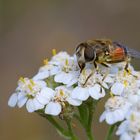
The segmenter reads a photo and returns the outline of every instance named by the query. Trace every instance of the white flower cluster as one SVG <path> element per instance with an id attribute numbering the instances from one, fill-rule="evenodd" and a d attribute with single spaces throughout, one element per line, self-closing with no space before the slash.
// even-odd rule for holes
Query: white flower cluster
<path id="1" fill-rule="evenodd" d="M 20 108 L 26 104 L 27 112 L 32 112 L 40 110 L 44 110 L 44 113 L 55 116 L 59 115 L 69 106 L 80 106 L 84 100 L 85 101 L 89 98 L 93 98 L 94 100 L 98 100 L 103 98 L 107 93 L 110 97 L 105 104 L 105 110 L 100 118 L 100 122 L 105 120 L 108 124 L 112 125 L 118 122 L 120 123 L 116 134 L 119 135 L 121 140 L 140 140 L 140 73 L 134 70 L 132 66 L 129 66 L 129 72 L 124 71 L 125 63 L 114 64 L 108 68 L 101 66 L 100 65 L 98 70 L 94 69 L 92 64 L 87 64 L 85 69 L 81 73 L 76 60 L 74 56 L 71 56 L 65 52 L 61 52 L 56 55 L 54 50 L 54 55 L 50 61 L 44 60 L 45 65 L 40 68 L 38 72 L 34 77 L 30 79 L 21 77 L 18 82 L 18 86 L 8 101 L 8 105 L 12 107 L 18 106 Z"/>
<path id="2" fill-rule="evenodd" d="M 110 125 L 112 125 L 116 123 L 119 123 L 120 124 L 116 133 L 118 135 L 120 135 L 120 140 L 140 140 L 140 72 L 134 71 L 133 67 L 131 66 L 129 66 L 129 72 L 127 72 L 124 70 L 122 70 L 122 69 L 112 75 L 114 80 L 114 82 L 111 86 L 110 89 L 110 93 L 112 97 L 109 98 L 105 104 L 105 110 L 101 116 L 100 118 L 100 122 L 102 122 L 104 119 Z"/>

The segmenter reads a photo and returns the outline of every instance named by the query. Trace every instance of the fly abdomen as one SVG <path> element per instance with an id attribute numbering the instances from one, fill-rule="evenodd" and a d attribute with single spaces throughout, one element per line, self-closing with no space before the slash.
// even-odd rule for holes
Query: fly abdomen
<path id="1" fill-rule="evenodd" d="M 124 48 L 124 50 L 126 54 L 127 55 L 132 58 L 136 58 L 140 59 L 140 52 L 130 48 L 122 44 L 117 42 L 114 42 L 112 43 L 122 48 Z"/>

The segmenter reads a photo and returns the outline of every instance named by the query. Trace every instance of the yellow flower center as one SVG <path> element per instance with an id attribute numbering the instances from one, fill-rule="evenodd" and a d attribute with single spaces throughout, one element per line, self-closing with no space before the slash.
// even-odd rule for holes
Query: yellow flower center
<path id="1" fill-rule="evenodd" d="M 25 84 L 25 79 L 22 77 L 20 77 L 19 80 L 20 81 Z"/>
<path id="2" fill-rule="evenodd" d="M 134 113 L 133 115 L 132 113 L 130 117 L 131 121 L 134 121 L 135 119 Z"/>
<path id="3" fill-rule="evenodd" d="M 125 87 L 129 86 L 128 85 L 128 83 L 126 79 L 123 84 L 124 84 Z"/>
<path id="4" fill-rule="evenodd" d="M 32 85 L 29 84 L 28 87 L 32 93 L 33 89 Z"/>
<path id="5" fill-rule="evenodd" d="M 55 56 L 56 54 L 56 49 L 52 49 L 52 55 Z"/>
<path id="6" fill-rule="evenodd" d="M 48 65 L 48 59 L 44 59 L 43 61 L 44 65 Z"/>
<path id="7" fill-rule="evenodd" d="M 67 66 L 69 62 L 68 63 L 68 59 L 65 60 L 65 65 Z"/>
<path id="8" fill-rule="evenodd" d="M 60 91 L 60 95 L 63 96 L 64 96 L 64 93 L 62 89 Z"/>
<path id="9" fill-rule="evenodd" d="M 31 82 L 32 86 L 35 86 L 35 82 L 31 79 L 30 80 L 30 84 Z"/>

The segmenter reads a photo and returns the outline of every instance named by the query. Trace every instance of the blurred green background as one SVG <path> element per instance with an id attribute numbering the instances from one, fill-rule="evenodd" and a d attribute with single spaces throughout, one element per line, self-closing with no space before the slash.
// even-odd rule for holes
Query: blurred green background
<path id="1" fill-rule="evenodd" d="M 24 109 L 11 108 L 6 105 L 9 97 L 17 86 L 16 83 L 19 77 L 24 76 L 31 77 L 38 71 L 38 67 L 42 65 L 42 60 L 47 57 L 51 58 L 51 50 L 54 48 L 58 50 L 65 50 L 72 54 L 77 44 L 88 39 L 97 38 L 110 38 L 122 42 L 128 46 L 135 49 L 140 50 L 139 46 L 140 44 L 140 1 L 138 0 L 133 1 L 127 0 L 43 0 L 4 0 L 0 2 L 0 75 L 0 140 L 63 140 L 58 135 L 53 127 L 44 119 L 38 116 L 34 113 L 30 114 Z M 105 123 L 100 124 L 98 121 L 99 116 L 103 110 L 103 103 L 98 106 L 96 115 L 94 117 L 94 132 L 96 136 L 96 140 L 103 140 L 108 127 Z M 75 127 L 77 134 L 81 135 L 81 140 L 86 140 L 85 135 L 78 125 Z M 135 60 L 134 64 L 138 70 L 140 66 L 139 60 Z M 113 138 L 113 140 L 117 140 L 117 138 Z"/>

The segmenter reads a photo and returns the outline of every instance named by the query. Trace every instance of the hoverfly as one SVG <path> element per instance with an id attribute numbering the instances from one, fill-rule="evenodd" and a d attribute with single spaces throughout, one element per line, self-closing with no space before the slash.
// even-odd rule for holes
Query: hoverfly
<path id="1" fill-rule="evenodd" d="M 76 55 L 79 67 L 80 67 L 81 71 L 85 68 L 86 63 L 93 63 L 96 69 L 97 67 L 97 63 L 101 64 L 107 67 L 109 66 L 106 64 L 110 64 L 117 63 L 125 61 L 126 63 L 125 70 L 128 71 L 128 65 L 130 61 L 131 58 L 140 58 L 140 52 L 136 51 L 125 46 L 120 43 L 113 41 L 112 41 L 109 39 L 95 39 L 93 40 L 89 40 L 85 42 L 79 44 L 76 48 Z"/>

